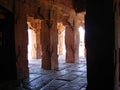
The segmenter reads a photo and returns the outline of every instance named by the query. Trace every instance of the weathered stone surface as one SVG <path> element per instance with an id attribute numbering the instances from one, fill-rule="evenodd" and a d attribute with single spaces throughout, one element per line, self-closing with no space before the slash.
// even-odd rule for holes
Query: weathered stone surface
<path id="1" fill-rule="evenodd" d="M 50 30 L 50 45 L 51 49 L 50 47 L 51 51 L 51 69 L 55 70 L 56 69 L 57 71 L 58 67 L 58 56 L 57 52 L 58 44 L 58 33 L 57 26 L 57 22 L 54 21 L 52 24 L 52 26 Z M 55 13 L 54 11 L 53 13 Z"/>
<path id="2" fill-rule="evenodd" d="M 51 69 L 51 59 L 50 46 L 50 31 L 47 24 L 47 21 L 42 21 L 41 24 L 41 36 L 40 34 L 41 38 L 41 42 L 42 52 L 42 68 L 45 69 Z"/>
<path id="3" fill-rule="evenodd" d="M 82 68 L 84 68 L 86 66 L 85 61 L 83 62 L 78 63 L 80 64 L 76 63 L 78 64 L 70 63 L 63 63 L 62 64 L 63 60 L 64 59 L 60 58 L 61 59 L 60 64 L 61 62 L 60 66 L 64 65 L 64 69 L 58 70 L 45 70 L 41 68 L 39 64 L 41 63 L 41 59 L 35 60 L 31 60 L 29 63 L 29 67 L 30 73 L 28 78 L 24 80 L 16 81 L 12 81 L 8 83 L 1 85 L 0 84 L 0 89 L 2 90 L 6 89 L 4 90 L 12 90 L 10 89 L 15 90 L 83 90 L 81 89 L 85 90 L 87 84 L 86 71 L 85 69 L 81 71 L 74 70 L 78 68 L 79 69 L 81 67 Z M 20 84 L 20 85 L 18 84 L 19 82 Z M 80 66 L 79 68 L 78 66 L 79 66 Z M 38 72 L 35 72 L 36 71 Z"/>
<path id="4" fill-rule="evenodd" d="M 57 23 L 58 35 L 58 55 L 65 55 L 65 32 L 64 34 L 65 30 L 65 26 L 61 23 Z"/>
<path id="5" fill-rule="evenodd" d="M 52 81 L 48 83 L 45 87 L 41 88 L 41 90 L 55 90 L 60 87 L 66 84 L 67 82 L 68 81 L 58 80 L 52 80 Z"/>
<path id="6" fill-rule="evenodd" d="M 26 21 L 27 22 L 25 10 L 25 5 L 23 5 L 23 3 L 19 1 L 16 1 L 16 5 L 15 8 L 16 6 L 15 10 L 16 8 L 15 18 L 16 22 L 15 23 L 15 39 L 16 55 L 16 59 L 17 59 L 16 63 L 17 71 L 18 79 L 22 79 L 27 77 L 29 73 L 28 68 L 28 64 L 27 53 L 28 37 L 27 29 L 27 25 Z"/>
<path id="7" fill-rule="evenodd" d="M 41 24 L 39 19 L 35 19 L 32 17 L 27 17 L 27 19 L 28 29 L 31 30 L 29 34 L 28 40 L 29 38 L 28 47 L 29 52 L 28 53 L 30 57 L 30 59 L 40 59 L 41 57 L 42 52 L 41 49 L 40 36 L 40 34 Z"/>
<path id="8" fill-rule="evenodd" d="M 74 30 L 70 24 L 69 23 L 66 25 L 65 32 L 65 38 L 66 52 L 66 62 L 69 63 L 74 63 L 75 61 L 75 60 L 74 56 L 75 58 L 74 53 Z"/>

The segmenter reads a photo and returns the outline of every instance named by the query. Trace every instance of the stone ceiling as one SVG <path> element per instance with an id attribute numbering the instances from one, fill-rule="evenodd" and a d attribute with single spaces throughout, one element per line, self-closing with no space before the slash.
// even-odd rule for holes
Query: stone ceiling
<path id="1" fill-rule="evenodd" d="M 38 0 L 39 4 L 46 4 L 50 6 L 52 5 L 56 7 L 61 8 L 61 6 L 64 10 L 68 11 L 70 9 L 74 9 L 77 13 L 85 11 L 86 5 L 85 7 L 86 3 L 86 0 Z"/>
<path id="2" fill-rule="evenodd" d="M 60 23 L 61 22 L 63 22 L 63 24 L 67 24 L 65 23 L 67 19 L 67 21 L 73 26 L 76 23 L 77 26 L 81 26 L 80 25 L 84 27 L 84 23 L 85 7 L 85 0 L 33 0 L 35 1 L 30 0 L 33 2 L 28 1 L 27 11 L 29 14 L 29 16 L 33 16 L 38 15 L 37 17 L 40 19 L 47 20 L 51 20 L 51 21 L 55 20 Z"/>

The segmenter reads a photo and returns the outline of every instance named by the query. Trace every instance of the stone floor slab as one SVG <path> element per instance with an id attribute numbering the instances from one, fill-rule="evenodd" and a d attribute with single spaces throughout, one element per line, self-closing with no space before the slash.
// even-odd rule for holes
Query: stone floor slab
<path id="1" fill-rule="evenodd" d="M 0 85 L 0 90 L 85 90 L 85 89 L 87 85 L 87 77 L 86 73 L 87 75 L 86 68 L 86 63 L 85 59 L 81 58 L 79 63 L 65 63 L 64 58 L 62 56 L 58 59 L 60 59 L 59 64 L 59 69 L 57 70 L 45 70 L 41 68 L 41 61 L 40 59 L 36 60 L 30 60 L 29 63 L 29 77 L 27 79 L 20 81 L 20 86 L 18 86 L 12 82 L 8 84 L 2 85 Z"/>

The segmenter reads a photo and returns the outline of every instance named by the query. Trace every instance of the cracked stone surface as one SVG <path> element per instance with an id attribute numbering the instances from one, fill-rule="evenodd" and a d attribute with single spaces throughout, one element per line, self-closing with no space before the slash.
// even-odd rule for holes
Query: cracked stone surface
<path id="1" fill-rule="evenodd" d="M 41 61 L 40 59 L 34 60 L 29 60 L 29 77 L 27 79 L 19 81 L 14 81 L 6 84 L 0 85 L 0 90 L 86 90 L 87 83 L 86 70 L 86 60 L 84 58 L 80 58 L 80 62 L 78 63 L 65 63 L 65 58 L 62 56 L 60 56 L 59 61 L 59 69 L 57 70 L 45 70 L 41 68 Z M 17 82 L 21 83 L 17 86 Z"/>

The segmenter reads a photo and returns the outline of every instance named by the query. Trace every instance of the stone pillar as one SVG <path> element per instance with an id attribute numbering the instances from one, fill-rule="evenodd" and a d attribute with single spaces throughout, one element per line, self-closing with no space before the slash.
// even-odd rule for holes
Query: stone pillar
<path id="1" fill-rule="evenodd" d="M 28 17 L 27 20 L 28 28 L 32 29 L 31 30 L 31 34 L 30 32 L 31 36 L 30 34 L 31 38 L 29 42 L 29 46 L 32 47 L 31 51 L 30 52 L 32 57 L 30 58 L 35 59 L 40 59 L 41 57 L 41 50 L 40 37 L 40 32 L 41 24 L 39 19 L 35 19 L 32 17 Z"/>
<path id="2" fill-rule="evenodd" d="M 58 57 L 57 53 L 58 37 L 57 22 L 57 15 L 56 8 L 52 7 L 51 4 L 52 2 L 49 2 L 50 3 L 49 5 L 48 2 L 42 2 L 43 1 L 39 1 L 43 4 L 40 5 L 43 6 L 40 11 L 42 12 L 42 14 L 40 13 L 42 17 L 43 20 L 45 20 L 41 22 L 41 38 L 42 54 L 42 68 L 47 69 L 57 69 L 58 67 Z"/>
<path id="3" fill-rule="evenodd" d="M 58 23 L 57 27 L 58 31 L 58 55 L 64 55 L 65 53 L 64 54 L 65 49 L 64 51 L 65 47 L 64 49 L 65 45 L 65 42 L 64 41 L 65 37 L 64 37 L 63 33 L 65 29 L 65 27 L 62 23 Z"/>
<path id="4" fill-rule="evenodd" d="M 27 77 L 29 74 L 28 64 L 27 53 L 28 37 L 27 26 L 27 22 L 26 13 L 25 4 L 20 1 L 16 1 L 16 8 L 15 12 L 16 10 L 15 17 L 15 42 L 16 52 L 16 56 L 17 62 L 16 60 L 17 71 L 18 79 L 22 79 L 27 78 Z"/>
<path id="5" fill-rule="evenodd" d="M 113 0 L 106 0 L 108 1 L 102 0 L 95 2 L 95 0 L 88 0 L 87 3 L 86 13 L 85 22 L 85 28 L 86 32 L 85 34 L 85 38 L 87 53 L 87 80 L 88 84 L 87 85 L 87 89 L 85 90 L 114 90 L 114 54 L 115 45 L 114 42 L 114 21 L 113 4 Z"/>
<path id="6" fill-rule="evenodd" d="M 62 44 L 63 42 L 62 39 L 63 41 L 62 37 L 63 39 L 61 31 L 58 35 L 58 55 L 62 55 L 62 49 L 63 51 Z M 59 31 L 58 30 L 58 32 L 59 32 Z"/>
<path id="7" fill-rule="evenodd" d="M 74 51 L 75 57 L 75 62 L 78 63 L 79 63 L 79 47 L 80 39 L 79 30 L 78 32 L 79 28 L 80 27 L 74 26 L 74 47 L 75 53 Z"/>
<path id="8" fill-rule="evenodd" d="M 79 28 L 80 26 L 84 27 L 84 23 L 83 20 L 84 22 L 84 17 L 85 13 L 83 12 L 79 13 L 75 13 L 77 14 L 73 16 L 75 16 L 74 19 L 74 34 L 75 32 L 74 37 L 74 41 L 75 55 L 75 62 L 78 63 L 80 61 L 79 54 L 80 40 L 80 35 Z"/>
<path id="9" fill-rule="evenodd" d="M 41 33 L 40 37 L 41 35 L 41 40 L 42 54 L 42 68 L 47 69 L 58 69 L 58 59 L 57 50 L 58 40 L 58 36 L 57 23 L 54 23 L 54 21 L 51 28 L 48 27 L 48 25 L 47 20 L 46 22 L 45 20 L 41 22 Z"/>
<path id="10" fill-rule="evenodd" d="M 115 70 L 115 81 L 114 86 L 115 84 L 114 90 L 119 90 L 120 74 L 120 8 L 119 4 L 120 6 L 120 1 L 119 0 L 115 0 L 114 3 L 114 4 L 116 8 L 114 8 L 115 10 L 115 56 L 116 62 L 115 60 L 116 64 L 115 67 L 116 65 Z"/>
<path id="11" fill-rule="evenodd" d="M 36 33 L 37 35 L 36 40 L 37 38 L 37 48 L 36 46 L 37 56 L 36 54 L 37 57 L 35 58 L 40 59 L 41 58 L 41 54 L 42 54 L 41 48 L 40 37 L 40 29 L 36 31 L 38 32 Z"/>
<path id="12" fill-rule="evenodd" d="M 35 30 L 32 30 L 31 28 L 31 38 L 30 42 L 31 52 L 31 57 L 32 59 L 36 59 L 37 55 L 37 49 L 36 51 L 37 47 L 37 38 Z"/>
<path id="13" fill-rule="evenodd" d="M 58 56 L 57 52 L 58 40 L 58 36 L 57 23 L 56 21 L 53 21 L 52 26 L 50 30 L 50 40 L 51 54 L 51 69 L 58 69 Z"/>
<path id="14" fill-rule="evenodd" d="M 58 54 L 60 55 L 64 55 L 65 54 L 64 51 L 65 51 L 64 48 L 65 50 L 64 45 L 65 47 L 64 42 L 64 38 L 63 31 L 64 33 L 63 29 L 61 33 L 61 30 L 60 33 L 58 35 Z"/>
<path id="15" fill-rule="evenodd" d="M 42 53 L 42 68 L 45 69 L 51 69 L 51 58 L 50 45 L 50 30 L 47 24 L 47 22 L 48 21 L 44 20 L 42 21 L 41 22 L 41 30 L 40 34 L 41 38 L 40 37 L 41 41 Z"/>
<path id="16" fill-rule="evenodd" d="M 65 38 L 66 52 L 66 62 L 69 63 L 74 63 L 75 61 L 74 48 L 74 30 L 70 24 L 67 24 L 65 30 Z"/>

